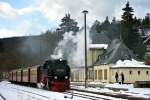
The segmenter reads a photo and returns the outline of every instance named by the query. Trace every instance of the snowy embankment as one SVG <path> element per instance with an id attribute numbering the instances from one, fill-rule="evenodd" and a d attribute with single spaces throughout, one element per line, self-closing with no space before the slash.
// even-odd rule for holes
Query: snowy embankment
<path id="1" fill-rule="evenodd" d="M 121 85 L 117 83 L 111 84 L 106 84 L 100 83 L 98 84 L 102 84 L 103 88 L 98 87 L 94 87 L 93 89 L 93 87 L 89 87 L 85 89 L 84 86 L 78 86 L 72 85 L 73 88 L 78 89 L 90 91 L 102 93 L 112 94 L 113 96 L 113 94 L 118 95 L 116 94 L 121 95 L 130 95 L 128 96 L 143 98 L 150 99 L 150 88 L 135 88 L 134 89 L 133 84 L 121 84 Z M 93 81 L 92 84 L 94 84 Z M 90 82 L 89 84 L 91 84 Z"/>
<path id="2" fill-rule="evenodd" d="M 29 87 L 22 86 L 11 84 L 10 82 L 4 81 L 2 82 L 0 82 L 0 100 L 6 100 L 4 99 L 9 100 L 69 100 L 72 98 L 63 98 L 67 95 L 69 97 L 71 97 L 71 95 L 69 95 L 62 93 L 55 92 L 43 90 L 42 89 L 38 89 Z M 74 96 L 72 100 L 89 100 L 84 98 L 83 98 Z"/>
<path id="3" fill-rule="evenodd" d="M 134 89 L 133 84 L 125 84 L 121 85 L 117 83 L 113 84 L 109 84 L 104 87 L 109 88 L 115 88 L 124 89 L 128 90 L 126 91 L 121 90 L 117 92 L 119 93 L 122 94 L 125 94 L 137 97 L 150 98 L 150 88 L 135 88 Z"/>

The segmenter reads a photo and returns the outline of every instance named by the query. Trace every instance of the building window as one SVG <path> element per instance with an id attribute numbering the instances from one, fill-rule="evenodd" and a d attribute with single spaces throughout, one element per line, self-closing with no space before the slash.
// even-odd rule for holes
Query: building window
<path id="1" fill-rule="evenodd" d="M 150 74 L 149 73 L 149 71 L 146 71 L 146 75 Z"/>
<path id="2" fill-rule="evenodd" d="M 131 76 L 132 72 L 132 71 L 130 70 L 129 72 Z"/>
<path id="3" fill-rule="evenodd" d="M 104 80 L 107 80 L 107 69 L 104 69 Z"/>
<path id="4" fill-rule="evenodd" d="M 101 80 L 102 80 L 102 70 L 98 70 L 98 79 Z"/>
<path id="5" fill-rule="evenodd" d="M 138 71 L 138 75 L 140 75 L 140 71 Z"/>
<path id="6" fill-rule="evenodd" d="M 97 70 L 95 70 L 95 80 L 97 80 Z"/>

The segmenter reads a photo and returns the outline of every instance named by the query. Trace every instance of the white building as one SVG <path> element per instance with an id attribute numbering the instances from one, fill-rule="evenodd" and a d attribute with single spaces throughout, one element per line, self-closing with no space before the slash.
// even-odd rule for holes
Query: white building
<path id="1" fill-rule="evenodd" d="M 117 72 L 119 76 L 122 72 L 124 75 L 124 83 L 133 83 L 137 81 L 150 81 L 150 66 L 144 64 L 144 62 L 139 62 L 133 59 L 132 60 L 128 60 L 120 61 L 122 60 L 116 61 L 118 62 L 114 65 L 109 64 L 105 65 L 94 66 L 94 81 L 107 82 L 112 83 L 116 82 L 115 75 Z"/>

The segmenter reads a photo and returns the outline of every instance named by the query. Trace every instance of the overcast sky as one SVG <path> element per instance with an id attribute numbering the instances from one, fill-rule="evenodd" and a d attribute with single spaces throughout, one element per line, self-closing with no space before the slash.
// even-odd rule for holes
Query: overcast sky
<path id="1" fill-rule="evenodd" d="M 53 30 L 58 27 L 58 26 L 61 22 L 61 18 L 63 18 L 64 17 L 66 13 L 70 13 L 72 18 L 76 20 L 78 22 L 79 26 L 83 26 L 83 15 L 81 12 L 85 9 L 89 11 L 88 15 L 87 16 L 87 22 L 88 26 L 92 26 L 91 25 L 96 19 L 100 21 L 104 20 L 106 16 L 109 16 L 109 19 L 112 20 L 112 17 L 116 17 L 119 20 L 122 14 L 122 8 L 125 7 L 127 0 L 0 0 L 0 38 L 7 37 L 15 36 L 30 35 L 36 35 L 46 31 L 47 29 L 52 30 Z M 150 13 L 150 0 L 128 0 L 130 1 L 130 5 L 134 8 L 134 14 L 138 17 L 144 18 L 143 17 L 147 14 L 145 13 Z"/>

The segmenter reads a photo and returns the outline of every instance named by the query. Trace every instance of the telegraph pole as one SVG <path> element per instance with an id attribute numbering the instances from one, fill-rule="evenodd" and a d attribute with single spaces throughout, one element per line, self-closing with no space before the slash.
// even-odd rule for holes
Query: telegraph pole
<path id="1" fill-rule="evenodd" d="M 86 15 L 88 12 L 89 11 L 85 10 L 81 12 L 84 14 L 84 24 L 85 38 L 85 88 L 87 88 L 87 43 L 86 30 Z"/>

